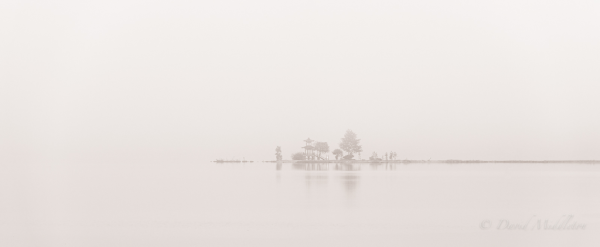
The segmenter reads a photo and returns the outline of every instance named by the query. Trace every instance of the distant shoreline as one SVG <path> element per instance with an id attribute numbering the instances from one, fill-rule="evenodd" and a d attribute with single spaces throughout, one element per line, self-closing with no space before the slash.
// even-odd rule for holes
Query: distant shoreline
<path id="1" fill-rule="evenodd" d="M 489 161 L 483 160 L 386 160 L 375 161 L 371 160 L 283 160 L 281 161 L 264 161 L 262 162 L 275 163 L 441 163 L 452 164 L 475 163 L 577 163 L 596 164 L 600 164 L 600 160 L 494 160 Z"/>

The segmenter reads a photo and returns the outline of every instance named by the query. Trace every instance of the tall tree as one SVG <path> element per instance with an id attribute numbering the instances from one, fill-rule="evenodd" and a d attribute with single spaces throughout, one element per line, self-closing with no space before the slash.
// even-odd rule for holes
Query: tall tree
<path id="1" fill-rule="evenodd" d="M 282 157 L 281 152 L 281 150 L 280 146 L 277 146 L 276 151 L 276 159 L 277 161 L 281 161 Z"/>
<path id="2" fill-rule="evenodd" d="M 339 145 L 341 149 L 345 151 L 350 155 L 354 154 L 352 153 L 357 153 L 362 151 L 362 147 L 360 145 L 360 139 L 356 139 L 356 134 L 350 130 L 347 130 Z"/>

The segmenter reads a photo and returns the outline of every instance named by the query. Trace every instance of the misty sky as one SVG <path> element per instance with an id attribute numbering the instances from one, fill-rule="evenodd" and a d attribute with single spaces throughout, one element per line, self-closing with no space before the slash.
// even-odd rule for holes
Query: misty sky
<path id="1" fill-rule="evenodd" d="M 362 139 L 364 159 L 374 152 L 396 151 L 402 159 L 600 159 L 600 1 L 345 1 L 127 1 L 4 1 L 0 4 L 0 163 L 190 163 L 229 157 L 256 160 L 273 160 L 275 146 L 282 146 L 284 159 L 300 150 L 305 138 L 328 142 L 335 149 L 346 130 L 351 129 Z"/>

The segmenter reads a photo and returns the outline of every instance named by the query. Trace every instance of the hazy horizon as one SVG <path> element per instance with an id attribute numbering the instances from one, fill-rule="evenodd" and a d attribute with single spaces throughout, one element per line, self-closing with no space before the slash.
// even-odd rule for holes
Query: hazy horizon
<path id="1" fill-rule="evenodd" d="M 192 163 L 230 157 L 251 160 L 273 160 L 276 146 L 281 146 L 284 160 L 300 150 L 305 138 L 328 142 L 331 150 L 336 149 L 347 128 L 353 130 L 361 141 L 364 159 L 372 153 L 398 152 L 398 159 L 569 160 L 600 160 L 600 98 L 598 94 L 600 78 L 600 2 L 540 1 L 467 2 L 463 1 L 251 1 L 190 2 L 186 1 L 126 1 L 87 3 L 74 1 L 28 2 L 7 0 L 0 3 L 0 99 L 0 164 L 89 163 Z"/>

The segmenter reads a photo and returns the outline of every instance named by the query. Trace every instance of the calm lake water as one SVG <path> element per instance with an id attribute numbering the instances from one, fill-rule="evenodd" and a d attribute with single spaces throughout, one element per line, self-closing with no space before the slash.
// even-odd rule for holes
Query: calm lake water
<path id="1" fill-rule="evenodd" d="M 298 164 L 252 163 L 220 164 L 207 162 L 199 164 L 127 165 L 49 165 L 0 167 L 0 246 L 278 246 L 571 246 L 600 246 L 600 165 L 580 164 L 423 164 Z"/>

